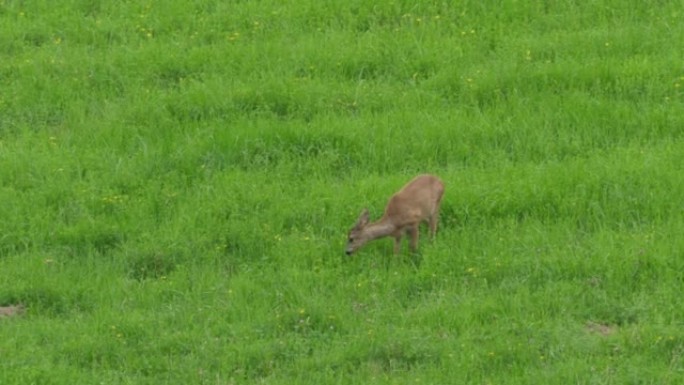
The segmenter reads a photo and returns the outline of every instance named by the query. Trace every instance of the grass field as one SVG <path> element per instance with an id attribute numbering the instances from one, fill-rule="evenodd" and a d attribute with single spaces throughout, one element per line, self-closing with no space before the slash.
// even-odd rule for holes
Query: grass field
<path id="1" fill-rule="evenodd" d="M 0 306 L 25 304 L 25 315 L 0 318 L 0 384 L 682 384 L 684 377 L 684 8 L 680 1 L 378 1 L 184 1 L 0 0 Z M 347 232 L 364 206 L 377 219 L 390 195 L 418 173 L 437 173 L 446 183 L 439 234 L 432 244 L 423 229 L 419 255 L 392 255 L 392 240 L 375 241 L 350 258 L 343 255 Z"/>

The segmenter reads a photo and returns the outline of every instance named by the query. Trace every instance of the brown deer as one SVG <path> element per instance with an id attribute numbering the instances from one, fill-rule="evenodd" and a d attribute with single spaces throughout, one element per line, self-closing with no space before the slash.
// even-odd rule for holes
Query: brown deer
<path id="1" fill-rule="evenodd" d="M 354 226 L 349 233 L 346 254 L 350 255 L 369 241 L 389 236 L 394 237 L 394 253 L 398 254 L 400 250 L 401 237 L 406 233 L 411 237 L 409 245 L 411 252 L 415 252 L 417 248 L 419 235 L 419 224 L 424 221 L 428 222 L 431 238 L 434 238 L 437 227 L 440 202 L 444 191 L 444 184 L 438 177 L 431 175 L 419 175 L 407 184 L 390 198 L 383 216 L 377 221 L 370 223 L 369 213 L 367 209 L 363 210 Z"/>

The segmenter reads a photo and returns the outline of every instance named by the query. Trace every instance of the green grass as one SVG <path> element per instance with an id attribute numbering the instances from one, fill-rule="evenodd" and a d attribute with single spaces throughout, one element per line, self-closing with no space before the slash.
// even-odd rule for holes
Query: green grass
<path id="1" fill-rule="evenodd" d="M 431 2 L 381 1 L 124 2 L 69 0 L 58 2 L 0 0 L 0 306 L 25 303 L 25 316 L 0 319 L 0 384 L 222 384 L 245 383 L 292 384 L 372 383 L 411 384 L 677 384 L 684 381 L 684 210 L 684 62 L 684 9 L 679 2 L 595 1 L 485 1 Z M 351 258 L 344 256 L 345 235 L 364 206 L 377 219 L 390 195 L 418 172 L 437 173 L 446 183 L 439 236 L 430 244 L 424 231 L 419 256 L 393 255 L 391 240 L 374 241 Z"/>

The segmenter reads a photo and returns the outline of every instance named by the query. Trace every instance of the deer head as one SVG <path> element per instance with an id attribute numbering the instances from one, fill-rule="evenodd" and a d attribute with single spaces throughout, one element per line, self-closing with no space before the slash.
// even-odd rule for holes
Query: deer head
<path id="1" fill-rule="evenodd" d="M 346 250 L 346 254 L 350 255 L 370 240 L 364 230 L 368 224 L 370 218 L 368 209 L 364 209 L 361 213 L 356 222 L 353 228 L 349 231 L 348 236 L 348 240 Z"/>

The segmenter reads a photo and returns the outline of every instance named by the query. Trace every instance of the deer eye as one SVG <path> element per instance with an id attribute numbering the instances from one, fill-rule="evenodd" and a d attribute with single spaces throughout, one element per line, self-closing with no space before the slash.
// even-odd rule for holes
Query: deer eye
<path id="1" fill-rule="evenodd" d="M 353 237 L 349 237 L 348 241 L 349 243 L 353 243 L 354 239 Z"/>

